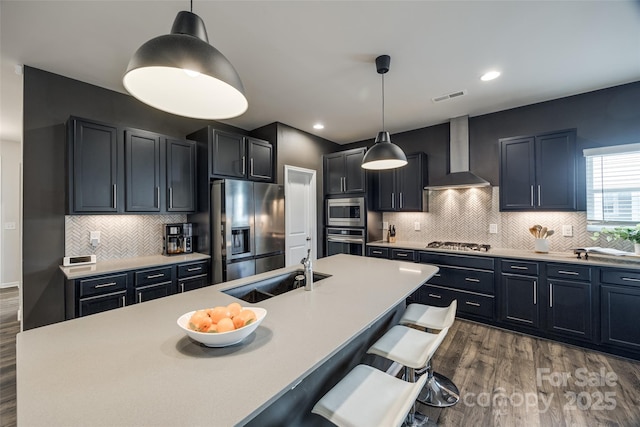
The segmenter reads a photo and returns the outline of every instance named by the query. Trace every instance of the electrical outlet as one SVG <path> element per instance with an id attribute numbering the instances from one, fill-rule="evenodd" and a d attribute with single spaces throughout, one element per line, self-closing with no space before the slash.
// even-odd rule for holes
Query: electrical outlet
<path id="1" fill-rule="evenodd" d="M 95 247 L 99 245 L 100 244 L 101 232 L 99 231 L 90 231 L 90 244 Z"/>
<path id="2" fill-rule="evenodd" d="M 383 225 L 382 228 L 388 230 L 389 228 L 389 222 L 387 221 L 383 221 Z"/>
<path id="3" fill-rule="evenodd" d="M 563 225 L 562 228 L 562 235 L 566 237 L 571 237 L 573 236 L 572 225 Z"/>
<path id="4" fill-rule="evenodd" d="M 498 232 L 498 228 L 497 224 L 489 224 L 489 233 L 492 234 L 497 234 Z"/>
<path id="5" fill-rule="evenodd" d="M 421 226 L 420 222 L 416 222 L 418 221 L 414 222 L 414 231 L 419 231 L 421 230 Z"/>
<path id="6" fill-rule="evenodd" d="M 16 229 L 16 223 L 14 222 L 6 222 L 4 225 L 4 229 L 8 230 L 12 230 Z"/>

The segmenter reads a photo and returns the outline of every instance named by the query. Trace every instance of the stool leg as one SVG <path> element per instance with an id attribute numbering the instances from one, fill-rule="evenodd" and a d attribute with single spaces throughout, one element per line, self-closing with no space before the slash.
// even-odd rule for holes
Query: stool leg
<path id="1" fill-rule="evenodd" d="M 418 397 L 417 401 L 428 406 L 441 407 L 447 407 L 455 405 L 459 400 L 459 391 L 455 384 L 448 378 L 438 373 L 434 372 L 430 361 L 427 366 L 427 372 L 428 378 L 426 383 Z"/>
<path id="2" fill-rule="evenodd" d="M 409 427 L 416 427 L 423 426 L 436 425 L 432 422 L 430 422 L 429 418 L 423 414 L 419 413 L 417 410 L 417 402 L 414 402 L 410 411 L 407 415 L 406 421 L 402 426 Z M 415 382 L 416 378 L 415 369 L 411 368 L 405 366 L 405 372 L 404 376 L 406 381 L 411 382 Z"/>

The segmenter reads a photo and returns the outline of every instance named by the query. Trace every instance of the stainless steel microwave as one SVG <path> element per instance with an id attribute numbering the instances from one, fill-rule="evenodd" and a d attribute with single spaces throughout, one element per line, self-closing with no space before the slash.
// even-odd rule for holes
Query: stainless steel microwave
<path id="1" fill-rule="evenodd" d="M 326 224 L 327 226 L 350 227 L 365 227 L 365 217 L 366 213 L 364 197 L 355 197 L 353 198 L 343 198 L 327 199 L 327 204 L 326 213 L 327 219 Z"/>

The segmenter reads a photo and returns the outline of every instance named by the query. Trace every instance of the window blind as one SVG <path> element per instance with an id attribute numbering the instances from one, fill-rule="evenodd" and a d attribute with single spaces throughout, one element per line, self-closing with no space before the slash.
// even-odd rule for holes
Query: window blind
<path id="1" fill-rule="evenodd" d="M 583 150 L 586 158 L 587 210 L 588 229 L 595 230 L 602 227 L 628 225 L 634 225 L 640 222 L 640 144 L 631 144 L 626 145 Z"/>

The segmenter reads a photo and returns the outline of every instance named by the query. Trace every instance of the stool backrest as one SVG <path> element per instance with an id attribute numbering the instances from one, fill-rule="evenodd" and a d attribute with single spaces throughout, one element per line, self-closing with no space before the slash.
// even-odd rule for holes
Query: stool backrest
<path id="1" fill-rule="evenodd" d="M 443 324 L 443 328 L 449 328 L 454 323 L 457 307 L 457 300 L 454 299 L 449 306 L 447 310 Z"/>

